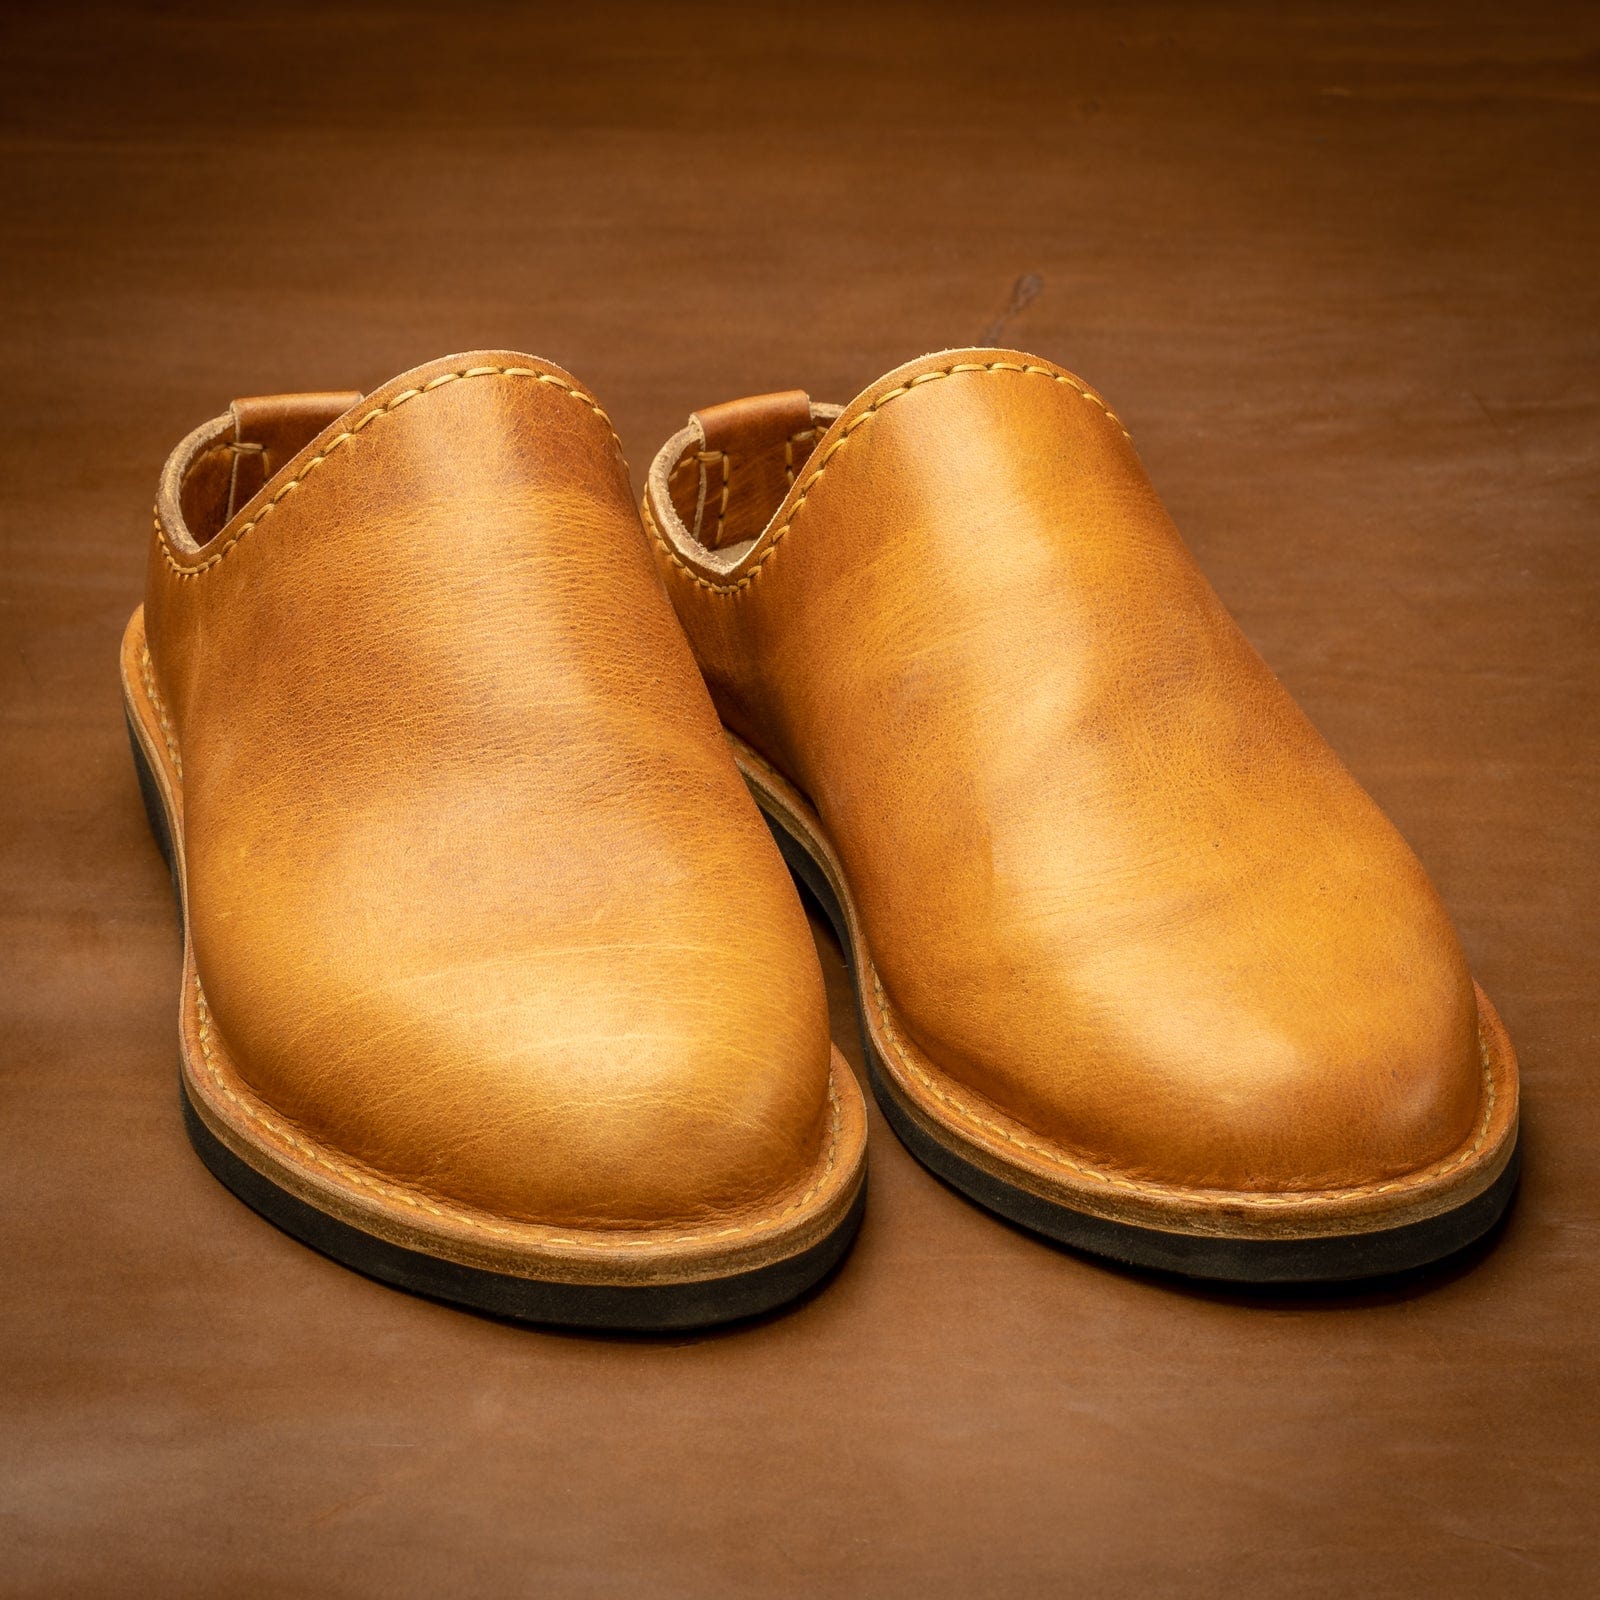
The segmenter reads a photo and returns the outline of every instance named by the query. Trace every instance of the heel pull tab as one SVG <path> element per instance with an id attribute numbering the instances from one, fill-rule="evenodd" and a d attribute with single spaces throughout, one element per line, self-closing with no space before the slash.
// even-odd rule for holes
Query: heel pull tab
<path id="1" fill-rule="evenodd" d="M 782 500 L 825 426 L 813 424 L 809 395 L 798 389 L 732 400 L 694 413 L 692 420 L 703 436 L 701 512 L 695 534 L 705 547 L 716 550 L 756 537 Z"/>
<path id="2" fill-rule="evenodd" d="M 324 392 L 248 397 L 235 400 L 229 409 L 234 421 L 234 437 L 228 447 L 233 455 L 232 476 L 224 521 L 229 520 L 277 471 L 328 425 L 360 401 L 360 392 Z"/>

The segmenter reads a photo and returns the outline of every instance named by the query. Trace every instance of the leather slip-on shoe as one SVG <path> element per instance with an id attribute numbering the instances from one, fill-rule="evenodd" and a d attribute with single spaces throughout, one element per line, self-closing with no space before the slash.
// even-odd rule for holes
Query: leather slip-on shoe
<path id="1" fill-rule="evenodd" d="M 624 1329 L 694 1326 L 754 1314 L 794 1297 L 826 1274 L 853 1237 L 864 1195 L 865 1108 L 852 1074 L 831 1047 L 820 967 L 794 887 L 730 756 L 714 711 L 654 571 L 613 430 L 597 403 L 560 369 L 515 353 L 474 353 L 422 366 L 374 392 L 246 399 L 182 441 L 160 480 L 145 602 L 125 631 L 122 676 L 134 753 L 152 824 L 171 864 L 184 930 L 180 1073 L 187 1127 L 207 1166 L 254 1209 L 344 1264 L 412 1290 L 520 1319 Z"/>
<path id="2" fill-rule="evenodd" d="M 845 407 L 814 405 L 799 391 L 735 401 L 696 413 L 654 461 L 643 504 L 660 567 L 746 779 L 794 871 L 830 914 L 852 964 L 875 1091 L 899 1137 L 933 1172 L 998 1213 L 1057 1240 L 1140 1266 L 1263 1283 L 1349 1278 L 1403 1270 L 1446 1255 L 1486 1233 L 1506 1206 L 1517 1175 L 1518 1088 L 1514 1054 L 1493 1008 L 1471 980 L 1451 924 L 1416 859 L 1245 640 L 1180 541 L 1119 422 L 1096 393 L 1054 364 L 1013 351 L 936 354 L 893 371 Z"/>

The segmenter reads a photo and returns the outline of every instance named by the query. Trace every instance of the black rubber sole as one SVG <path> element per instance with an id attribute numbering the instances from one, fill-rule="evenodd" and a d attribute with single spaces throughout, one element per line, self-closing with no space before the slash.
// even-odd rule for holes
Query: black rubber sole
<path id="1" fill-rule="evenodd" d="M 498 1274 L 410 1251 L 350 1226 L 283 1190 L 239 1158 L 209 1131 L 183 1092 L 184 1121 L 192 1145 L 212 1174 L 249 1207 L 286 1233 L 342 1265 L 405 1291 L 516 1321 L 605 1331 L 666 1332 L 705 1327 L 760 1315 L 793 1300 L 825 1278 L 842 1257 L 858 1227 L 865 1203 L 865 1184 L 840 1227 L 808 1251 L 741 1276 L 680 1284 L 621 1286 L 563 1284 Z"/>
<path id="2" fill-rule="evenodd" d="M 939 1141 L 911 1116 L 880 1060 L 865 1021 L 855 957 L 842 909 L 827 878 L 803 842 L 761 804 L 760 792 L 751 789 L 793 876 L 828 918 L 851 971 L 864 1056 L 875 1099 L 897 1137 L 922 1164 L 958 1192 L 1005 1219 L 1054 1242 L 1131 1266 L 1206 1280 L 1259 1284 L 1313 1284 L 1384 1277 L 1432 1264 L 1467 1248 L 1491 1230 L 1506 1211 L 1519 1177 L 1521 1157 L 1520 1141 L 1502 1173 L 1488 1189 L 1457 1209 L 1410 1225 L 1364 1233 L 1301 1239 L 1238 1240 L 1149 1229 L 1096 1217 L 1052 1202 L 998 1178 Z"/>
<path id="3" fill-rule="evenodd" d="M 216 1137 L 199 1115 L 179 1074 L 180 1098 L 188 1139 L 210 1172 L 246 1205 L 284 1232 L 340 1264 L 373 1279 L 422 1296 L 516 1321 L 599 1331 L 675 1332 L 727 1323 L 771 1312 L 800 1297 L 828 1276 L 847 1251 L 859 1227 L 865 1204 L 865 1178 L 848 1212 L 827 1236 L 799 1254 L 742 1274 L 682 1283 L 619 1285 L 573 1284 L 496 1273 L 410 1250 L 370 1234 L 316 1208 L 255 1170 Z M 128 732 L 147 818 L 171 874 L 181 925 L 183 909 L 171 829 L 161 794 L 130 718 Z"/>

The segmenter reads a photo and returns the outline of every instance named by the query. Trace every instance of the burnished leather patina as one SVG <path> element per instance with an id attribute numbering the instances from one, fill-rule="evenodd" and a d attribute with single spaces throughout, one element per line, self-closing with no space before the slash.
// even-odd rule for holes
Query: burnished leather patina
<path id="1" fill-rule="evenodd" d="M 713 710 L 652 568 L 617 441 L 599 403 L 559 368 L 511 352 L 452 357 L 411 371 L 370 395 L 283 396 L 237 403 L 178 447 L 160 484 L 145 604 L 129 624 L 122 661 L 127 704 L 159 825 L 171 834 L 186 914 L 181 1066 L 196 1141 L 220 1176 L 290 1229 L 375 1275 L 517 1315 L 625 1325 L 671 1325 L 745 1313 L 797 1293 L 840 1253 L 858 1212 L 865 1134 L 859 1090 L 830 1045 L 823 988 L 804 914 L 723 742 Z"/>
<path id="2" fill-rule="evenodd" d="M 661 571 L 750 784 L 799 867 L 835 910 L 851 947 L 884 1109 L 920 1156 L 977 1197 L 1057 1237 L 1149 1264 L 1243 1278 L 1341 1276 L 1408 1265 L 1453 1248 L 1492 1223 L 1513 1184 L 1518 1087 L 1513 1052 L 1489 1002 L 1474 986 L 1447 914 L 1412 853 L 1244 638 L 1185 549 L 1115 414 L 1095 391 L 1055 364 L 1015 351 L 965 350 L 931 356 L 893 371 L 841 410 L 788 394 L 729 403 L 698 414 L 659 454 L 644 501 Z"/>

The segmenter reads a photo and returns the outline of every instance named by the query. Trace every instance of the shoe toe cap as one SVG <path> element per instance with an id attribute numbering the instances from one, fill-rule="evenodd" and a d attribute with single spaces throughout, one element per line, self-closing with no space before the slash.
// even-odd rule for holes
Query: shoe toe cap
<path id="1" fill-rule="evenodd" d="M 1172 1189 L 1247 1194 L 1307 1194 L 1382 1185 L 1447 1159 L 1469 1141 L 1485 1117 L 1487 1072 L 1474 986 L 1447 926 L 1400 930 L 1404 936 L 1349 942 L 1339 951 L 1307 946 L 1294 958 L 1254 956 L 1234 964 L 1165 946 L 1078 962 L 1068 983 L 1036 970 L 1011 1000 L 1009 1025 L 992 1012 L 965 1030 L 919 1030 L 915 1017 L 900 1015 L 900 1031 L 942 1076 L 978 1094 L 1081 1166 Z"/>
<path id="2" fill-rule="evenodd" d="M 263 1105 L 356 1174 L 368 1173 L 434 1203 L 507 1222 L 601 1231 L 696 1230 L 766 1217 L 800 1193 L 824 1160 L 838 1121 L 821 976 L 799 963 L 787 986 L 764 984 L 729 994 L 726 976 L 714 979 L 668 953 L 635 952 L 627 981 L 619 981 L 616 951 L 596 948 L 540 958 L 501 957 L 373 981 L 329 963 L 302 975 L 291 1002 L 270 1004 L 257 992 L 244 1004 L 223 985 L 216 1025 L 241 1076 Z"/>

